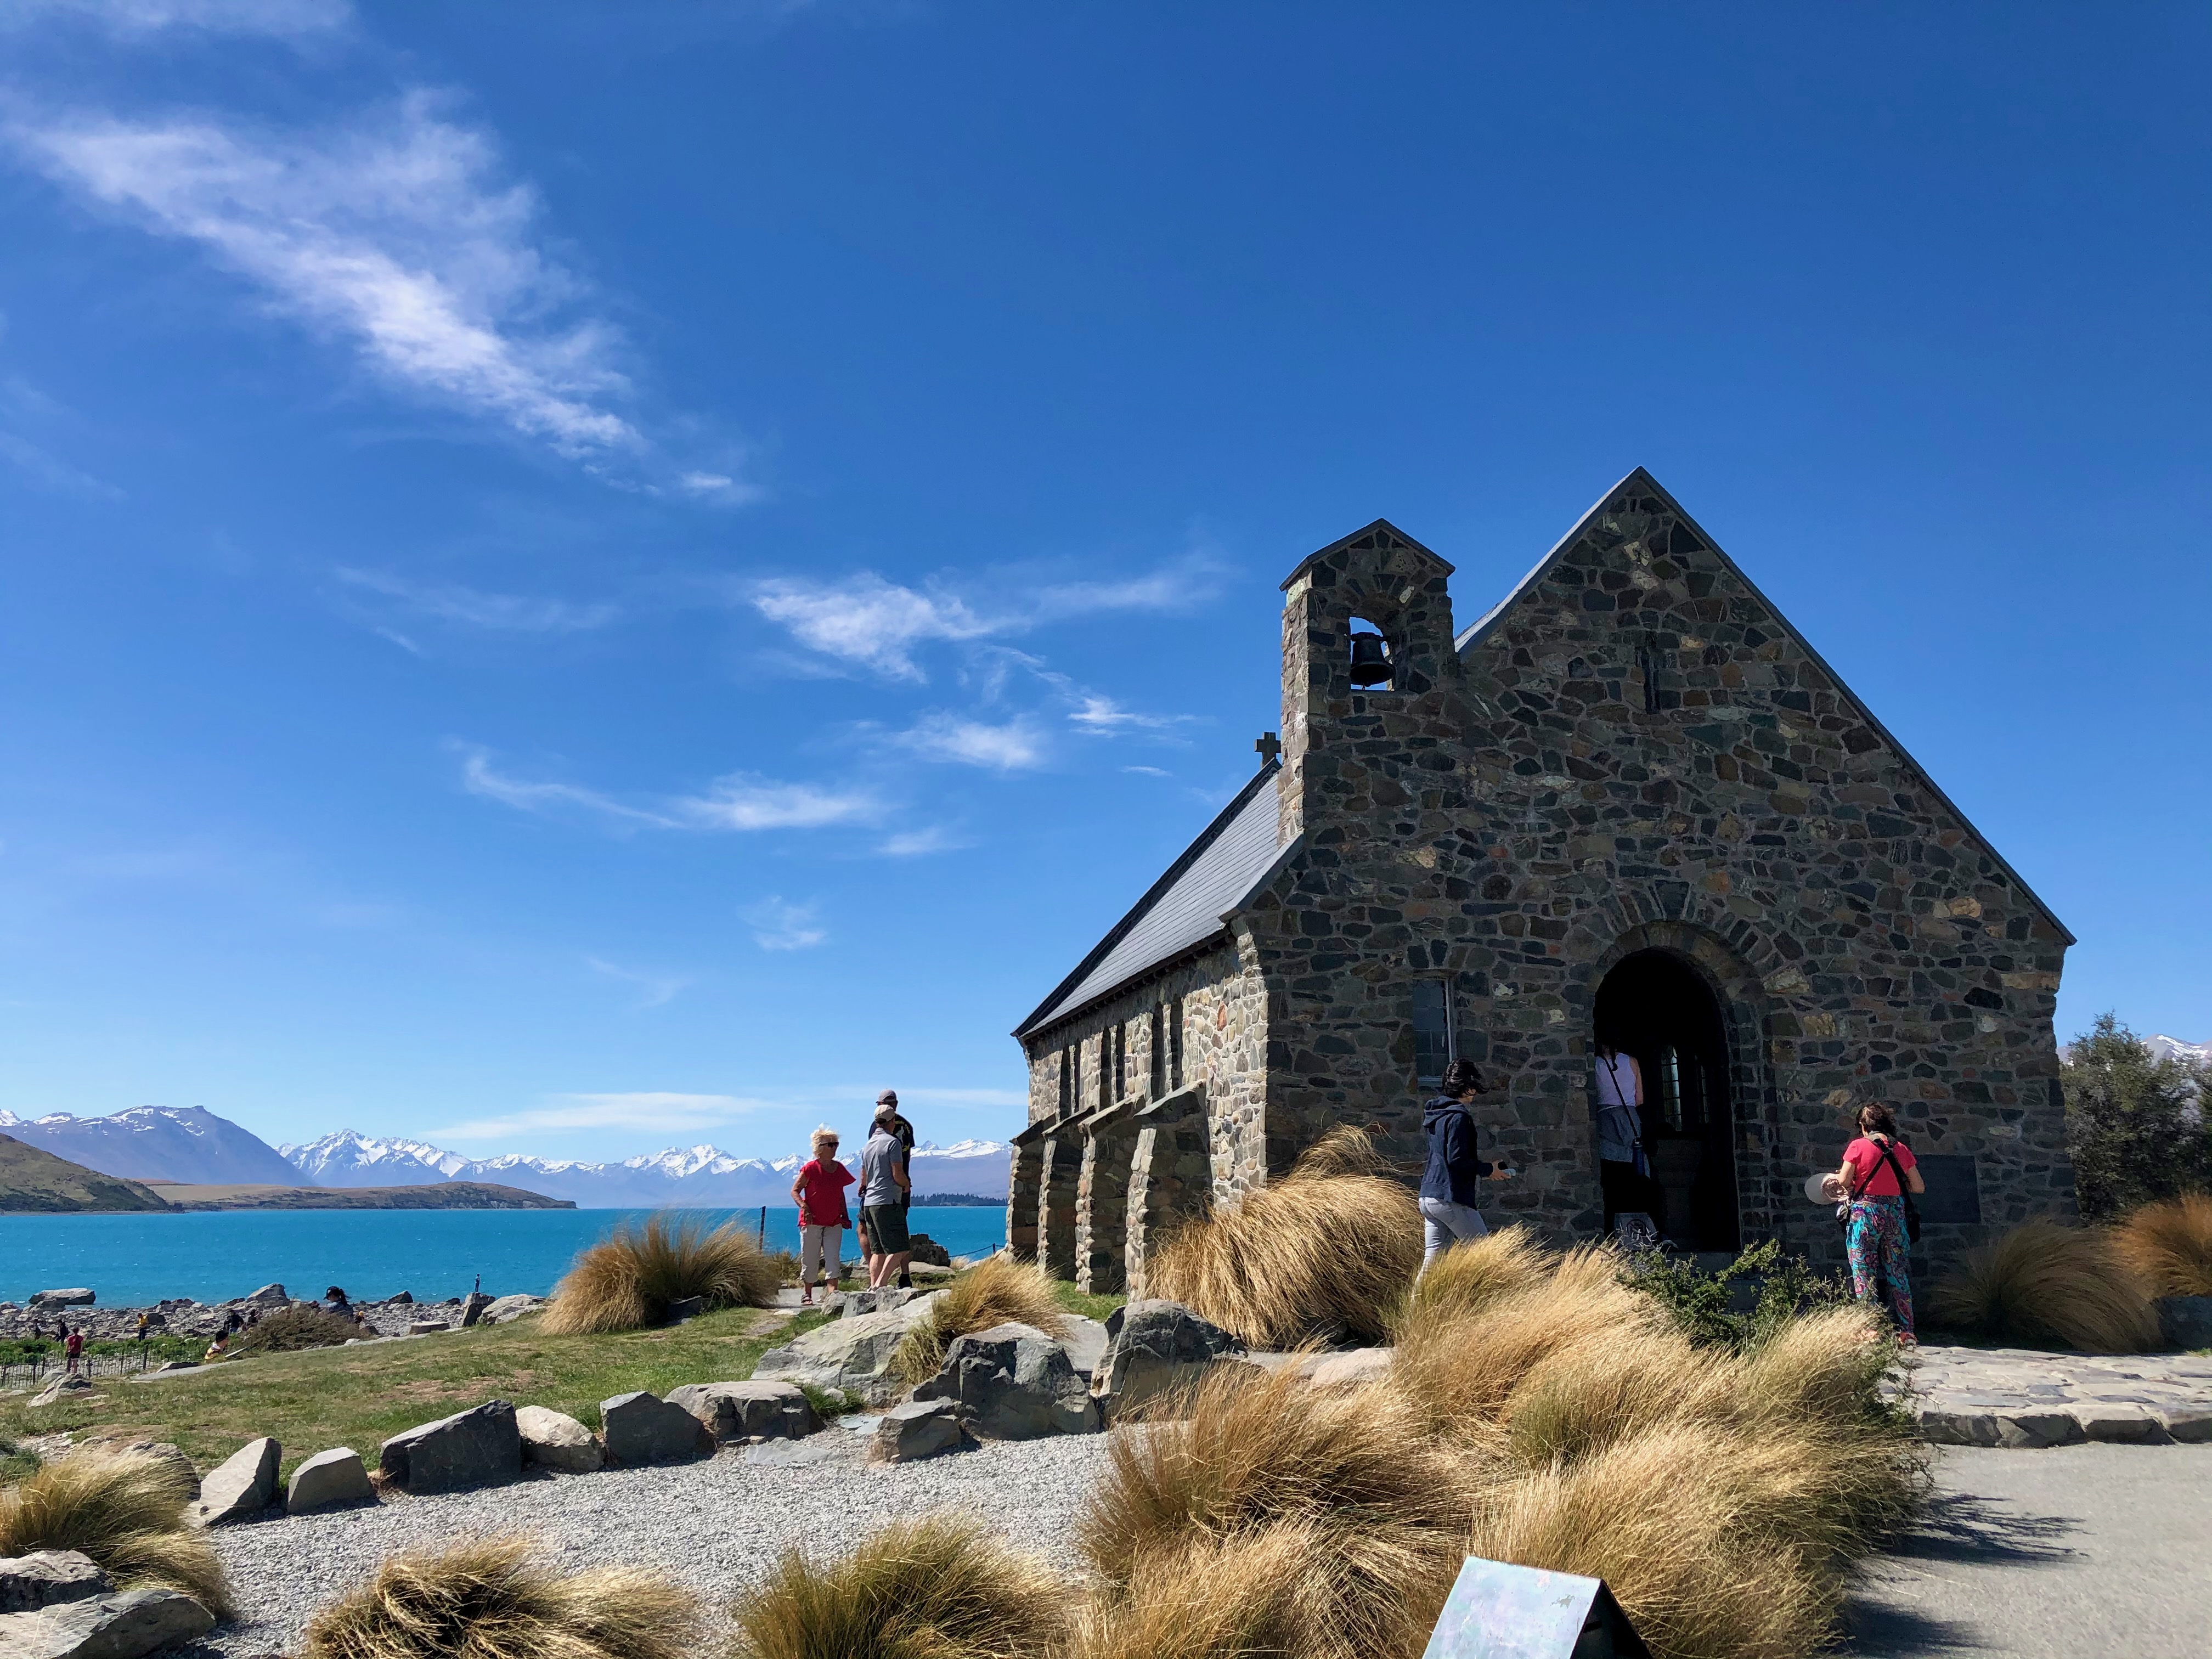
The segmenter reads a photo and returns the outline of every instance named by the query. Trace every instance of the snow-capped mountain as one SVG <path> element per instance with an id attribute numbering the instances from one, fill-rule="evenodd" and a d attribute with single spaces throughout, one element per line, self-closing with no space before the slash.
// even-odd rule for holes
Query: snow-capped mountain
<path id="1" fill-rule="evenodd" d="M 308 1144 L 278 1148 L 306 1180 L 332 1186 L 410 1185 L 452 1180 L 494 1182 L 575 1202 L 581 1207 L 732 1206 L 788 1204 L 790 1183 L 802 1158 L 739 1158 L 707 1143 L 610 1163 L 550 1159 L 516 1153 L 478 1160 L 420 1142 L 364 1137 L 349 1128 Z M 995 1198 L 1007 1191 L 1010 1150 L 1003 1142 L 964 1139 L 948 1147 L 924 1142 L 915 1149 L 911 1171 L 917 1196 L 963 1192 Z"/>
<path id="2" fill-rule="evenodd" d="M 2155 1057 L 2177 1059 L 2202 1066 L 2212 1066 L 2212 1044 L 2193 1044 L 2163 1035 L 2154 1035 L 2144 1040 L 2145 1045 Z"/>
<path id="3" fill-rule="evenodd" d="M 298 1173 L 283 1157 L 251 1133 L 201 1107 L 175 1108 L 148 1105 L 94 1118 L 58 1112 L 27 1121 L 0 1109 L 0 1128 L 14 1138 L 103 1174 L 134 1179 L 200 1183 L 298 1183 Z"/>

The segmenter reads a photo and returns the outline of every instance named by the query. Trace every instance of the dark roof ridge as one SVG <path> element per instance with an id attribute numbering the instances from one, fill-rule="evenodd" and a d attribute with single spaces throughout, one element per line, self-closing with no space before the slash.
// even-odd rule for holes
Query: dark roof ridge
<path id="1" fill-rule="evenodd" d="M 1455 652 L 1462 657 L 1486 639 L 1507 611 L 1538 583 L 1580 538 L 1593 519 L 1632 485 L 1657 495 L 1778 623 L 1798 648 L 1804 652 L 1863 720 L 1900 757 L 1946 811 L 1954 818 L 2069 945 L 2078 942 L 2075 935 L 1911 753 L 1802 633 L 1780 606 L 1772 602 L 1718 543 L 1644 466 L 1638 465 L 1605 492 L 1505 597 L 1455 640 Z"/>
<path id="2" fill-rule="evenodd" d="M 1080 984 L 1234 820 L 1257 792 L 1282 769 L 1279 757 L 1268 759 L 1087 955 L 1010 1034 L 1019 1039 L 1054 1008 L 1057 1002 Z"/>

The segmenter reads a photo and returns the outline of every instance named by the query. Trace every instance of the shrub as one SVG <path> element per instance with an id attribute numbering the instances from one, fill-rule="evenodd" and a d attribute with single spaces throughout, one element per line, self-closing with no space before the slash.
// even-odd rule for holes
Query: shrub
<path id="1" fill-rule="evenodd" d="M 1743 1250 L 1731 1265 L 1709 1273 L 1692 1260 L 1654 1251 L 1629 1259 L 1621 1271 L 1622 1282 L 1665 1304 L 1683 1332 L 1695 1342 L 1741 1347 L 1759 1342 L 1804 1312 L 1818 1307 L 1845 1305 L 1853 1300 L 1850 1285 L 1840 1275 L 1818 1276 L 1802 1256 L 1783 1255 L 1777 1242 L 1769 1240 Z M 1755 1277 L 1759 1283 L 1753 1308 L 1740 1313 L 1735 1310 L 1736 1280 Z"/>
<path id="2" fill-rule="evenodd" d="M 2157 1346 L 2160 1338 L 2155 1312 L 2105 1235 L 2039 1219 L 2030 1221 L 1964 1255 L 1955 1268 L 1937 1281 L 1928 1301 L 1930 1322 L 1995 1340 L 2032 1345 L 2058 1344 L 2087 1352 L 2131 1352 Z"/>
<path id="3" fill-rule="evenodd" d="M 1023 1659 L 1056 1650 L 1066 1634 L 1068 1589 L 1038 1565 L 1005 1548 L 970 1520 L 936 1516 L 883 1528 L 842 1559 L 823 1563 L 787 1552 L 759 1584 L 738 1596 L 732 1611 L 738 1630 L 730 1650 L 736 1659 Z"/>
<path id="4" fill-rule="evenodd" d="M 2064 1050 L 2062 1079 L 2069 1144 L 2081 1212 L 2091 1220 L 2108 1220 L 2130 1208 L 2212 1182 L 2212 1117 L 2199 1113 L 2192 1122 L 2187 1108 L 2205 1083 L 2203 1068 L 2154 1054 L 2147 1045 L 2108 1012 Z"/>
<path id="5" fill-rule="evenodd" d="M 1365 1134 L 1344 1127 L 1324 1136 L 1285 1177 L 1248 1192 L 1237 1207 L 1185 1225 L 1164 1240 L 1148 1267 L 1152 1294 L 1178 1301 L 1256 1347 L 1285 1348 L 1311 1340 L 1378 1342 L 1385 1336 L 1389 1311 L 1400 1304 L 1419 1265 L 1422 1249 L 1420 1219 L 1413 1190 L 1384 1173 Z"/>
<path id="6" fill-rule="evenodd" d="M 528 1540 L 509 1537 L 472 1540 L 439 1553 L 404 1555 L 386 1560 L 369 1582 L 316 1612 L 301 1640 L 304 1659 L 688 1659 L 696 1650 L 700 1620 L 690 1594 L 657 1574 L 630 1568 L 601 1567 L 563 1577 L 531 1560 Z"/>
<path id="7" fill-rule="evenodd" d="M 183 1470 L 172 1462 L 137 1452 L 112 1453 L 87 1449 L 45 1465 L 0 1496 L 0 1557 L 13 1557 L 46 1549 L 81 1551 L 106 1571 L 120 1588 L 167 1587 L 190 1594 L 219 1617 L 229 1609 L 228 1589 L 218 1559 L 205 1533 L 185 1528 L 185 1510 L 193 1493 Z"/>
<path id="8" fill-rule="evenodd" d="M 2120 1260 L 2153 1296 L 2212 1296 L 2212 1194 L 2190 1193 L 2142 1206 L 2130 1214 L 2113 1232 L 2112 1245 Z"/>
<path id="9" fill-rule="evenodd" d="M 231 1346 L 234 1351 L 290 1352 L 337 1346 L 364 1334 L 353 1318 L 316 1307 L 291 1307 L 270 1315 L 234 1336 Z"/>
<path id="10" fill-rule="evenodd" d="M 541 1322 L 548 1334 L 586 1334 L 633 1330 L 665 1322 L 671 1302 L 703 1296 L 709 1309 L 772 1305 L 780 1283 L 775 1269 L 760 1252 L 751 1234 L 733 1222 L 709 1230 L 696 1218 L 654 1215 L 640 1224 L 625 1224 L 580 1253 L 558 1285 Z"/>
<path id="11" fill-rule="evenodd" d="M 919 1383 L 936 1375 L 954 1338 L 1010 1322 L 1030 1325 L 1056 1339 L 1067 1332 L 1066 1318 L 1055 1297 L 1050 1279 L 1040 1267 L 1021 1265 L 1009 1256 L 994 1255 L 959 1276 L 929 1302 L 929 1314 L 907 1334 L 893 1358 L 894 1370 L 907 1383 Z"/>

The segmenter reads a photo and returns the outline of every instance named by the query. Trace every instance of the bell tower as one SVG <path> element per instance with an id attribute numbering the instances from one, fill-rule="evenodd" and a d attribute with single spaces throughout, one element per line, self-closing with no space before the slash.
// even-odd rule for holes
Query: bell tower
<path id="1" fill-rule="evenodd" d="M 1433 729 L 1443 691 L 1459 678 L 1447 581 L 1453 567 L 1383 520 L 1304 559 L 1284 582 L 1281 735 L 1283 770 L 1278 785 L 1280 842 L 1406 801 L 1419 780 L 1399 775 L 1421 767 L 1422 751 L 1447 752 Z"/>

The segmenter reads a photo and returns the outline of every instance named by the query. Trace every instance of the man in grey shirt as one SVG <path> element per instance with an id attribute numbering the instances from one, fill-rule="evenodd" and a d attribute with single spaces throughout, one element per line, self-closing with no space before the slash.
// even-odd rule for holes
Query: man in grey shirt
<path id="1" fill-rule="evenodd" d="M 870 1287 L 879 1289 L 895 1282 L 909 1259 L 910 1243 L 904 1201 L 909 1185 L 902 1144 L 886 1120 L 896 1108 L 880 1109 L 861 1156 L 860 1170 L 861 1224 L 874 1250 L 870 1261 Z"/>

